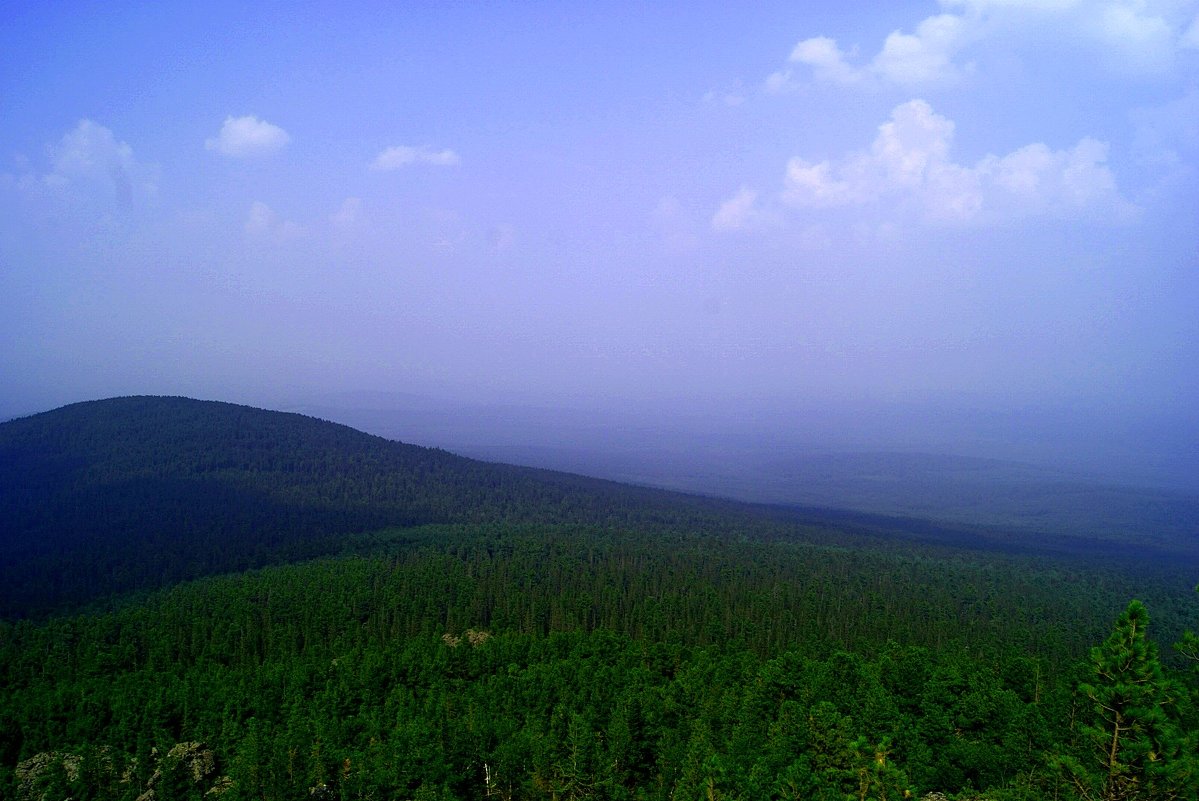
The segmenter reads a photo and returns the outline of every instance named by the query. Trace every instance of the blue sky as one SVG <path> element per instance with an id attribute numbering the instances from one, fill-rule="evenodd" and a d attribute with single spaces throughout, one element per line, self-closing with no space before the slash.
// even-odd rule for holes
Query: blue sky
<path id="1" fill-rule="evenodd" d="M 110 394 L 169 393 L 282 405 L 339 389 L 519 403 L 724 408 L 830 406 L 852 402 L 970 409 L 1081 408 L 1100 421 L 1133 414 L 1193 422 L 1199 358 L 1199 3 L 1122 0 L 945 0 L 887 4 L 747 4 L 437 4 L 228 4 L 5 4 L 0 38 L 0 411 L 19 413 Z"/>

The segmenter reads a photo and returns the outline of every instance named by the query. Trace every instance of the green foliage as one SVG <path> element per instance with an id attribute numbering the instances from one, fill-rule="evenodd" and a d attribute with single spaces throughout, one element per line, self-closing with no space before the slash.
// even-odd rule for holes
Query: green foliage
<path id="1" fill-rule="evenodd" d="M 1199 675 L 1199 637 L 1192 630 L 1188 630 L 1183 633 L 1181 640 L 1174 645 L 1174 649 L 1186 660 L 1190 663 L 1194 671 Z M 1199 586 L 1195 586 L 1195 591 L 1199 594 Z"/>
<path id="2" fill-rule="evenodd" d="M 1165 677 L 1154 643 L 1147 638 L 1149 613 L 1142 603 L 1134 600 L 1119 617 L 1112 634 L 1089 654 L 1089 679 L 1078 686 L 1078 692 L 1088 707 L 1089 714 L 1079 726 L 1076 755 L 1064 755 L 1057 759 L 1076 795 L 1089 801 L 1122 801 L 1194 799 L 1199 788 L 1199 761 L 1194 753 L 1193 736 L 1185 736 L 1177 727 L 1179 688 Z"/>

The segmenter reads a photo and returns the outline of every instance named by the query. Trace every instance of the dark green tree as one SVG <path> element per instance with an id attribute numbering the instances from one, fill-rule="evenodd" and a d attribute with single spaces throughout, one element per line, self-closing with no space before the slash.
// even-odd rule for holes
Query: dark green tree
<path id="1" fill-rule="evenodd" d="M 1164 676 L 1155 644 L 1147 638 L 1149 615 L 1144 605 L 1134 599 L 1118 619 L 1111 635 L 1099 646 L 1092 649 L 1089 661 L 1089 680 L 1078 685 L 1078 695 L 1091 714 L 1077 729 L 1079 750 L 1074 754 L 1057 756 L 1054 761 L 1065 776 L 1073 794 L 1086 801 L 1170 801 L 1196 798 L 1196 757 L 1172 718 L 1176 689 Z"/>
<path id="2" fill-rule="evenodd" d="M 1184 632 L 1181 640 L 1174 645 L 1174 649 L 1185 658 L 1192 663 L 1196 670 L 1199 670 L 1199 636 L 1194 632 L 1189 630 Z M 1196 586 L 1196 592 L 1199 592 L 1199 586 Z"/>

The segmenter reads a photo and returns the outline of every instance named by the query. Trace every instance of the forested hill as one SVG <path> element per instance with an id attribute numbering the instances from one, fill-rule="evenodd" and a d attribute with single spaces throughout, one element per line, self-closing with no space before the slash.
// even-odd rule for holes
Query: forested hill
<path id="1" fill-rule="evenodd" d="M 189 579 L 342 552 L 359 533 L 432 524 L 549 525 L 650 535 L 661 533 L 800 540 L 808 543 L 884 547 L 929 546 L 1043 554 L 1084 553 L 1104 560 L 1178 562 L 1180 556 L 1115 542 L 1019 537 L 1007 531 L 945 526 L 847 513 L 758 506 L 622 484 L 570 474 L 477 461 L 439 450 L 398 443 L 315 418 L 225 403 L 166 397 L 131 397 L 81 403 L 0 424 L 0 617 L 38 615 L 132 590 L 165 586 Z"/>
<path id="2" fill-rule="evenodd" d="M 0 616 L 49 609 L 121 591 L 331 553 L 344 547 L 346 535 L 385 527 L 436 523 L 527 522 L 647 529 L 663 525 L 709 528 L 732 504 L 559 473 L 476 461 L 443 451 L 390 441 L 319 419 L 231 404 L 170 397 L 129 397 L 81 403 L 0 424 Z"/>

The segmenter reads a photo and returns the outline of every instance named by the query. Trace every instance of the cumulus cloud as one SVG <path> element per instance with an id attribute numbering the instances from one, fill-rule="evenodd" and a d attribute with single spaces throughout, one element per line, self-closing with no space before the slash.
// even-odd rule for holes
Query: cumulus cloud
<path id="1" fill-rule="evenodd" d="M 1105 7 L 1092 24 L 1095 37 L 1109 48 L 1108 61 L 1140 73 L 1156 73 L 1168 69 L 1173 59 L 1176 35 L 1174 31 L 1164 18 L 1144 13 L 1139 6 L 1113 4 Z M 1179 44 L 1183 43 L 1180 35 Z"/>
<path id="2" fill-rule="evenodd" d="M 853 63 L 856 52 L 846 52 L 831 38 L 820 36 L 803 39 L 793 48 L 785 68 L 769 75 L 765 84 L 767 91 L 781 91 L 801 86 L 804 76 L 820 82 L 863 87 L 886 85 L 913 87 L 956 81 L 973 71 L 974 64 L 963 56 L 970 48 L 996 35 L 1033 29 L 1089 44 L 1111 69 L 1138 74 L 1162 72 L 1169 69 L 1179 48 L 1199 46 L 1199 21 L 1153 11 L 1141 0 L 941 0 L 942 12 L 919 21 L 912 32 L 897 29 L 888 35 L 874 56 L 862 64 Z M 1019 36 L 1007 36 L 1007 42 L 1019 41 Z"/>
<path id="3" fill-rule="evenodd" d="M 957 164 L 950 158 L 955 123 L 933 111 L 927 102 L 918 99 L 899 105 L 881 126 L 869 150 L 850 154 L 838 160 L 814 163 L 797 156 L 787 163 L 781 200 L 793 208 L 866 207 L 905 208 L 930 222 L 972 222 L 1032 216 L 1066 217 L 1099 212 L 1118 214 L 1129 211 L 1129 204 L 1121 198 L 1106 162 L 1107 145 L 1087 137 L 1066 150 L 1053 150 L 1043 143 L 1030 144 L 1003 156 L 988 155 L 973 165 Z"/>
<path id="4" fill-rule="evenodd" d="M 290 136 L 281 128 L 251 115 L 239 117 L 227 117 L 218 135 L 205 141 L 206 149 L 216 151 L 228 157 L 241 158 L 268 154 L 278 151 L 290 142 Z"/>
<path id="5" fill-rule="evenodd" d="M 863 87 L 886 83 L 910 86 L 955 80 L 971 67 L 955 64 L 954 58 L 963 47 L 977 37 L 978 33 L 966 18 L 952 14 L 942 14 L 924 19 L 912 34 L 897 30 L 887 36 L 880 50 L 872 61 L 862 66 L 854 66 L 849 61 L 856 53 L 843 51 L 835 40 L 822 36 L 802 40 L 792 50 L 788 63 L 807 67 L 816 81 Z M 780 91 L 800 85 L 791 67 L 769 75 L 766 84 L 767 91 Z"/>
<path id="6" fill-rule="evenodd" d="M 296 223 L 288 220 L 281 219 L 267 204 L 260 201 L 255 201 L 250 208 L 244 227 L 244 231 L 248 238 L 259 241 L 265 241 L 277 244 L 294 240 L 303 235 L 303 228 Z"/>
<path id="7" fill-rule="evenodd" d="M 454 151 L 447 149 L 438 150 L 424 146 L 420 147 L 406 146 L 390 146 L 377 155 L 371 165 L 372 169 L 379 171 L 388 171 L 395 170 L 411 165 L 424 164 L 434 166 L 457 166 L 460 162 L 460 158 Z"/>
<path id="8" fill-rule="evenodd" d="M 113 199 L 123 205 L 155 196 L 157 191 L 157 168 L 139 163 L 128 144 L 117 139 L 111 130 L 88 119 L 83 119 L 55 145 L 49 148 L 52 170 L 42 177 L 43 185 L 56 189 L 71 188 L 83 193 Z"/>
<path id="9" fill-rule="evenodd" d="M 1055 151 L 1043 143 L 1031 143 L 1003 156 L 989 155 L 972 165 L 953 162 L 951 155 L 955 123 L 933 111 L 927 102 L 917 99 L 898 106 L 879 128 L 869 149 L 849 153 L 838 159 L 815 162 L 798 156 L 788 160 L 778 201 L 785 207 L 810 213 L 841 208 L 887 220 L 902 219 L 934 224 L 979 224 L 1034 217 L 1059 219 L 1102 216 L 1118 219 L 1134 211 L 1132 205 L 1122 198 L 1106 162 L 1108 145 L 1086 137 L 1070 148 Z M 746 230 L 778 217 L 752 188 L 744 187 L 719 207 L 711 222 L 717 231 Z"/>
<path id="10" fill-rule="evenodd" d="M 711 219 L 711 227 L 718 232 L 758 230 L 772 227 L 778 223 L 777 215 L 761 206 L 758 201 L 758 192 L 748 187 L 742 187 L 734 196 L 722 203 Z"/>
<path id="11" fill-rule="evenodd" d="M 847 84 L 860 83 L 868 78 L 866 71 L 852 67 L 847 60 L 848 54 L 842 51 L 833 39 L 821 36 L 802 40 L 794 47 L 788 62 L 809 66 L 814 76 L 820 80 L 834 83 Z M 790 68 L 776 72 L 769 76 L 766 82 L 766 89 L 771 92 L 777 92 L 792 88 L 795 84 L 794 73 Z"/>
<path id="12" fill-rule="evenodd" d="M 1000 9 L 1018 9 L 1042 11 L 1058 11 L 1085 6 L 1089 0 L 938 0 L 943 7 L 959 7 L 977 11 Z"/>
<path id="13" fill-rule="evenodd" d="M 881 50 L 872 63 L 873 71 L 885 80 L 902 85 L 922 84 L 958 78 L 963 69 L 969 70 L 969 65 L 963 67 L 954 63 L 953 59 L 964 46 L 978 36 L 978 31 L 964 18 L 949 13 L 923 19 L 913 35 L 895 31 L 888 35 Z"/>
<path id="14" fill-rule="evenodd" d="M 791 52 L 790 61 L 809 65 L 824 77 L 835 80 L 848 82 L 858 78 L 856 71 L 846 63 L 846 56 L 834 40 L 827 37 L 815 37 L 799 42 Z"/>

